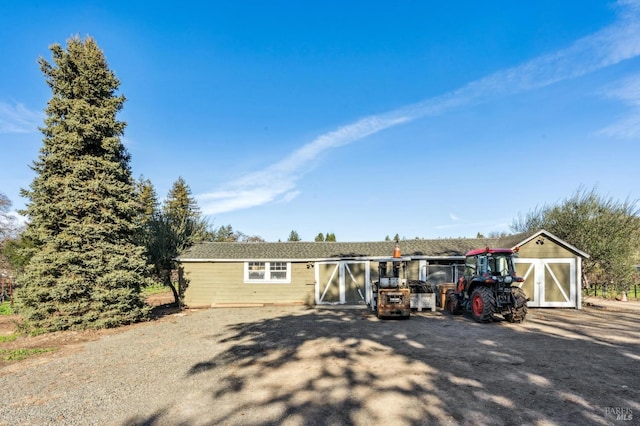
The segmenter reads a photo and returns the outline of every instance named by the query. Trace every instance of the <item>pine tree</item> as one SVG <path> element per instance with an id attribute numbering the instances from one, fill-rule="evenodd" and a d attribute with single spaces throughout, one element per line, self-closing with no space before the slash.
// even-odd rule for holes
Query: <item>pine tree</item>
<path id="1" fill-rule="evenodd" d="M 191 245 L 196 242 L 211 238 L 209 226 L 206 220 L 202 218 L 201 212 L 196 200 L 192 195 L 191 190 L 182 177 L 179 177 L 170 190 L 164 203 L 162 209 L 162 214 L 171 226 L 175 233 L 176 241 L 175 247 L 178 252 Z"/>
<path id="2" fill-rule="evenodd" d="M 325 241 L 325 238 L 323 233 L 319 233 L 315 238 L 314 242 L 321 242 Z"/>
<path id="3" fill-rule="evenodd" d="M 148 263 L 152 268 L 152 276 L 157 281 L 162 281 L 163 258 L 166 256 L 164 251 L 166 236 L 164 221 L 161 220 L 161 215 L 156 191 L 151 181 L 140 177 L 136 184 L 136 189 L 138 201 L 140 205 L 140 211 L 137 221 L 140 227 L 138 242 L 145 247 Z"/>
<path id="4" fill-rule="evenodd" d="M 193 197 L 190 188 L 182 177 L 179 177 L 172 186 L 163 205 L 163 213 L 167 216 L 176 221 L 181 221 L 189 219 L 200 220 L 201 213 L 196 201 Z"/>
<path id="5" fill-rule="evenodd" d="M 189 187 L 181 176 L 173 184 L 163 205 L 161 213 L 157 215 L 152 224 L 152 232 L 155 238 L 152 242 L 150 253 L 156 272 L 161 276 L 162 282 L 172 290 L 176 304 L 180 305 L 184 289 L 177 289 L 171 279 L 171 272 L 175 267 L 173 259 L 184 249 L 197 242 L 213 238 L 207 221 L 201 217 L 201 213 L 196 200 L 192 195 Z"/>
<path id="6" fill-rule="evenodd" d="M 290 233 L 287 241 L 292 242 L 302 241 L 297 231 L 293 230 Z"/>
<path id="7" fill-rule="evenodd" d="M 234 231 L 232 225 L 228 225 L 219 227 L 213 232 L 212 241 L 219 242 L 238 242 L 242 233 Z"/>
<path id="8" fill-rule="evenodd" d="M 142 224 L 146 223 L 153 219 L 153 217 L 159 213 L 159 204 L 156 191 L 151 181 L 141 176 L 136 184 L 136 188 L 138 195 L 138 199 L 141 206 L 141 214 L 139 219 Z"/>
<path id="9" fill-rule="evenodd" d="M 23 195 L 29 199 L 25 213 L 30 219 L 25 236 L 33 241 L 32 255 L 26 268 L 24 287 L 19 295 L 19 308 L 28 326 L 43 331 L 70 329 L 111 327 L 142 320 L 148 312 L 140 293 L 140 286 L 147 283 L 144 249 L 137 241 L 139 230 L 136 222 L 140 209 L 129 165 L 130 157 L 120 139 L 127 124 L 116 119 L 116 115 L 122 108 L 126 98 L 116 94 L 120 83 L 108 66 L 103 53 L 92 38 L 74 37 L 68 40 L 66 51 L 58 44 L 51 46 L 53 64 L 40 57 L 39 64 L 52 93 L 46 112 L 43 142 L 39 157 L 32 166 L 36 174 L 28 190 L 23 190 Z"/>

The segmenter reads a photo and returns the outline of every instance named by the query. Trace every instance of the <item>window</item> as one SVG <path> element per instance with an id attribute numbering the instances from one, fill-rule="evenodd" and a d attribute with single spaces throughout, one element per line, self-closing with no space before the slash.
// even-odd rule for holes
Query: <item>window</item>
<path id="1" fill-rule="evenodd" d="M 468 277 L 473 276 L 475 275 L 476 271 L 476 257 L 468 257 L 466 258 L 464 275 Z"/>
<path id="2" fill-rule="evenodd" d="M 265 280 L 265 262 L 248 262 L 248 280 Z"/>
<path id="3" fill-rule="evenodd" d="M 278 280 L 286 280 L 287 276 L 287 263 L 283 262 L 271 262 L 270 265 L 271 279 Z"/>
<path id="4" fill-rule="evenodd" d="M 250 283 L 290 283 L 290 263 L 286 262 L 245 262 L 245 282 Z"/>

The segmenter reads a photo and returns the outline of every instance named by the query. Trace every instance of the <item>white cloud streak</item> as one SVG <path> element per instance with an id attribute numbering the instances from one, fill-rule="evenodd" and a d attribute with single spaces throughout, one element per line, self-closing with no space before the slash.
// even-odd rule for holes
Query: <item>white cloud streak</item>
<path id="1" fill-rule="evenodd" d="M 356 141 L 386 129 L 424 117 L 437 115 L 463 105 L 486 102 L 501 97 L 538 89 L 565 80 L 576 78 L 640 55 L 640 0 L 625 0 L 618 2 L 619 18 L 614 24 L 575 42 L 566 49 L 538 57 L 524 64 L 498 72 L 468 84 L 455 91 L 386 113 L 366 117 L 322 135 L 293 152 L 282 160 L 263 170 L 252 173 L 228 184 L 222 189 L 198 196 L 198 200 L 205 214 L 221 213 L 258 206 L 268 203 L 293 199 L 299 192 L 295 190 L 296 182 L 306 173 L 313 169 L 318 157 L 333 149 Z"/>
<path id="2" fill-rule="evenodd" d="M 30 110 L 20 103 L 11 104 L 4 102 L 0 102 L 0 134 L 15 133 L 30 133 L 38 130 L 38 126 L 42 123 L 44 115 L 39 111 L 34 111 Z"/>
<path id="3" fill-rule="evenodd" d="M 640 73 L 618 83 L 618 85 L 607 93 L 606 96 L 619 100 L 630 106 L 631 110 L 627 116 L 617 121 L 611 125 L 599 131 L 598 134 L 611 137 L 626 139 L 636 139 L 640 138 Z"/>

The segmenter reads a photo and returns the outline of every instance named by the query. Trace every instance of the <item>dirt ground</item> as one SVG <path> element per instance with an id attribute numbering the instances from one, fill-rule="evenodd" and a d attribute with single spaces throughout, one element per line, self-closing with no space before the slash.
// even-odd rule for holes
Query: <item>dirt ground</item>
<path id="1" fill-rule="evenodd" d="M 149 354 L 169 354 L 171 345 L 161 341 L 171 327 L 178 327 L 193 351 L 183 357 L 184 378 L 174 382 L 171 399 L 156 393 L 156 400 L 132 413 L 119 413 L 114 424 L 384 424 L 506 424 L 582 424 L 640 424 L 640 332 L 638 312 L 602 310 L 596 305 L 580 310 L 532 309 L 523 325 L 500 322 L 479 325 L 468 316 L 452 316 L 442 312 L 416 312 L 409 321 L 380 320 L 364 309 L 308 309 L 297 307 L 230 308 L 182 312 L 178 318 L 168 314 L 157 321 L 115 330 L 59 333 L 0 344 L 0 348 L 19 347 L 59 347 L 56 358 L 83 352 L 83 344 L 116 333 L 123 339 L 143 330 Z M 4 374 L 30 368 L 30 362 L 14 363 Z M 200 344 L 208 347 L 208 355 L 196 355 Z M 6 335 L 6 317 L 0 329 Z M 42 360 L 54 355 L 42 354 Z"/>
<path id="2" fill-rule="evenodd" d="M 31 349 L 46 349 L 58 354 L 76 351 L 80 348 L 80 344 L 98 339 L 104 336 L 125 331 L 129 328 L 143 325 L 141 324 L 122 327 L 117 329 L 95 330 L 75 331 L 55 332 L 32 337 L 19 336 L 17 339 L 9 342 L 0 342 L 0 350 Z M 171 291 L 150 295 L 145 299 L 148 304 L 154 307 L 154 313 L 153 317 L 157 320 L 161 320 L 177 312 L 177 310 L 169 305 L 174 301 Z M 8 316 L 0 315 L 0 336 L 9 336 L 18 333 L 17 328 L 20 317 L 16 315 L 10 315 Z M 13 361 L 8 361 L 0 356 L 0 369 L 5 366 L 16 363 Z M 38 356 L 47 356 L 45 354 Z"/>

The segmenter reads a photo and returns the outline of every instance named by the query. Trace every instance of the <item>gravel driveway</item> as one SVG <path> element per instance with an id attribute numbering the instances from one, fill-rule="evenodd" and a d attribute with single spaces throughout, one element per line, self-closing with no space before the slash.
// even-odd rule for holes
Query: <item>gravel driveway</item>
<path id="1" fill-rule="evenodd" d="M 299 307 L 266 307 L 205 310 L 138 325 L 83 344 L 69 352 L 48 354 L 2 368 L 0 374 L 3 403 L 0 407 L 0 424 L 154 425 L 267 424 L 303 425 L 324 424 L 392 425 L 427 424 L 637 424 L 640 417 L 640 333 L 636 314 L 569 310 L 532 310 L 525 324 L 477 324 L 467 317 L 428 312 L 417 313 L 408 321 L 381 321 L 363 309 L 307 309 Z M 631 415 L 631 420 L 623 420 L 618 414 Z"/>

